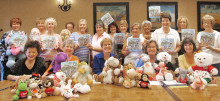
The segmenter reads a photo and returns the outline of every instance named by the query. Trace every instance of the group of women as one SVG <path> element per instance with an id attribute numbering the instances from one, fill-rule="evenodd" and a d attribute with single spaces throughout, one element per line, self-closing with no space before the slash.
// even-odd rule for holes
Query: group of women
<path id="1" fill-rule="evenodd" d="M 107 30 L 102 21 L 98 21 L 95 26 L 96 32 L 93 37 L 88 32 L 88 27 L 86 19 L 81 19 L 78 23 L 76 32 L 73 31 L 75 26 L 74 23 L 70 22 L 66 23 L 65 28 L 68 29 L 71 34 L 69 38 L 62 41 L 61 35 L 55 33 L 54 29 L 56 28 L 57 24 L 56 20 L 53 18 L 49 18 L 45 19 L 41 18 L 36 20 L 36 25 L 40 32 L 40 40 L 36 41 L 27 41 L 24 47 L 24 51 L 26 58 L 18 60 L 12 67 L 8 68 L 5 64 L 7 62 L 6 49 L 10 47 L 10 46 L 6 37 L 10 34 L 21 33 L 20 29 L 22 24 L 21 18 L 15 18 L 11 19 L 10 24 L 12 30 L 4 33 L 1 39 L 1 60 L 2 58 L 1 66 L 2 76 L 4 79 L 15 80 L 21 77 L 26 78 L 30 77 L 32 73 L 38 73 L 45 76 L 48 72 L 45 72 L 48 67 L 50 62 L 54 57 L 57 53 L 62 51 L 68 54 L 69 61 L 84 61 L 88 63 L 93 64 L 93 73 L 98 74 L 102 73 L 103 68 L 105 71 L 104 65 L 105 61 L 110 57 L 116 55 L 123 60 L 123 64 L 131 63 L 135 65 L 136 69 L 137 69 L 143 65 L 143 63 L 140 58 L 141 53 L 145 53 L 149 55 L 151 63 L 159 63 L 155 56 L 160 52 L 165 51 L 172 55 L 172 60 L 171 62 L 173 66 L 170 70 L 175 70 L 176 67 L 187 69 L 191 66 L 195 65 L 194 56 L 198 50 L 200 50 L 214 55 L 213 66 L 220 70 L 220 33 L 213 29 L 215 23 L 215 19 L 209 15 L 205 15 L 202 19 L 202 24 L 205 30 L 201 32 L 199 32 L 196 38 L 196 42 L 190 38 L 186 38 L 181 41 L 181 29 L 187 29 L 189 22 L 187 18 L 183 16 L 179 17 L 177 24 L 178 30 L 173 29 L 170 27 L 171 23 L 171 18 L 170 14 L 163 13 L 160 20 L 162 27 L 151 32 L 152 23 L 146 20 L 142 22 L 142 26 L 138 23 L 132 24 L 130 28 L 132 33 L 127 32 L 128 27 L 129 27 L 126 20 L 121 20 L 118 25 L 114 22 L 109 25 Z M 214 46 L 205 45 L 200 42 L 202 32 L 213 33 L 215 34 L 215 39 Z M 127 44 L 128 38 L 139 38 L 140 40 L 142 51 L 129 51 Z M 55 36 L 56 40 L 56 47 L 52 49 L 42 49 L 43 43 L 40 41 L 47 36 Z M 170 38 L 174 40 L 174 44 L 172 48 L 168 50 L 164 50 L 161 44 L 162 38 Z M 115 44 L 114 39 L 114 33 L 124 33 L 125 37 L 124 44 Z M 89 41 L 85 46 L 80 46 L 78 40 L 81 35 L 89 35 Z M 141 35 L 141 26 L 143 28 L 143 32 Z"/>

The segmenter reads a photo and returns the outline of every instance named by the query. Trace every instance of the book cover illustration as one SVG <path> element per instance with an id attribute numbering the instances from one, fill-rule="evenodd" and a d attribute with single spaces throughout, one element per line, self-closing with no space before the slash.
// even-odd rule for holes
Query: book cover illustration
<path id="1" fill-rule="evenodd" d="M 161 46 L 164 52 L 165 51 L 174 51 L 173 47 L 174 45 L 174 39 L 172 38 L 162 38 L 161 41 Z"/>
<path id="2" fill-rule="evenodd" d="M 142 47 L 141 46 L 140 38 L 128 38 L 127 45 L 129 51 L 141 51 Z"/>
<path id="3" fill-rule="evenodd" d="M 88 34 L 84 34 L 86 35 L 80 35 L 78 39 L 78 42 L 79 46 L 86 46 L 89 42 L 90 44 L 90 35 Z"/>
<path id="4" fill-rule="evenodd" d="M 40 39 L 40 32 L 38 28 L 33 28 L 31 31 L 30 35 L 29 36 L 30 40 L 34 40 L 39 41 Z"/>
<path id="5" fill-rule="evenodd" d="M 195 39 L 195 29 L 182 29 L 181 32 L 181 36 L 182 34 L 181 40 L 182 40 L 187 37 L 192 38 L 194 41 Z"/>
<path id="6" fill-rule="evenodd" d="M 108 25 L 112 23 L 114 20 L 110 14 L 111 13 L 106 13 L 105 15 L 101 17 L 101 19 L 103 22 L 104 23 Z"/>
<path id="7" fill-rule="evenodd" d="M 158 18 L 160 14 L 161 10 L 160 11 L 160 6 L 150 6 L 149 9 L 149 18 Z"/>
<path id="8" fill-rule="evenodd" d="M 17 34 L 13 34 L 9 42 L 11 42 L 16 46 L 24 46 L 27 40 L 27 36 L 19 33 L 15 33 Z"/>
<path id="9" fill-rule="evenodd" d="M 115 33 L 114 36 L 114 40 L 115 42 L 113 43 L 118 44 L 123 44 L 125 39 L 125 33 Z"/>
<path id="10" fill-rule="evenodd" d="M 70 61 L 66 62 L 62 62 L 61 65 L 61 71 L 65 73 L 67 77 L 72 77 L 73 74 L 77 71 L 78 61 Z"/>
<path id="11" fill-rule="evenodd" d="M 215 34 L 213 33 L 207 33 L 203 32 L 202 31 L 201 36 L 200 42 L 207 45 L 214 46 L 215 38 Z"/>
<path id="12" fill-rule="evenodd" d="M 43 38 L 42 41 L 42 45 L 43 49 L 52 49 L 56 48 L 56 37 L 54 36 L 47 36 Z"/>

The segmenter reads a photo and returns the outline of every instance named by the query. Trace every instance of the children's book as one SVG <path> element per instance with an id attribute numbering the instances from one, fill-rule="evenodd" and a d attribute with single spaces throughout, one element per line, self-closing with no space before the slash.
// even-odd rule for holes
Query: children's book
<path id="1" fill-rule="evenodd" d="M 80 35 L 78 39 L 78 42 L 79 46 L 83 46 L 87 45 L 90 41 L 90 35 L 88 34 L 84 34 L 86 35 Z"/>
<path id="2" fill-rule="evenodd" d="M 160 6 L 150 6 L 149 9 L 149 18 L 158 18 L 160 14 L 161 10 L 160 11 Z"/>
<path id="3" fill-rule="evenodd" d="M 161 46 L 164 52 L 165 51 L 174 51 L 173 47 L 174 45 L 174 39 L 172 38 L 162 38 L 161 41 Z"/>
<path id="4" fill-rule="evenodd" d="M 207 45 L 214 46 L 215 38 L 215 34 L 213 33 L 209 33 L 203 32 L 202 31 L 201 36 L 200 42 Z"/>
<path id="5" fill-rule="evenodd" d="M 104 23 L 108 25 L 112 23 L 114 20 L 110 14 L 111 13 L 106 13 L 105 15 L 101 17 L 101 19 L 103 22 Z"/>
<path id="6" fill-rule="evenodd" d="M 45 36 L 47 37 L 43 37 L 42 41 L 42 45 L 43 49 L 51 49 L 56 48 L 56 37 L 54 36 Z"/>
<path id="7" fill-rule="evenodd" d="M 67 77 L 70 77 L 77 71 L 78 61 L 69 61 L 67 62 L 62 62 L 61 65 L 61 71 L 65 73 Z"/>
<path id="8" fill-rule="evenodd" d="M 195 39 L 195 29 L 182 29 L 181 32 L 181 36 L 182 34 L 181 40 L 182 40 L 187 37 L 192 38 L 194 41 Z"/>
<path id="9" fill-rule="evenodd" d="M 140 38 L 128 38 L 127 42 L 127 46 L 129 51 L 141 51 L 142 47 L 140 40 Z"/>
<path id="10" fill-rule="evenodd" d="M 27 40 L 27 36 L 19 33 L 14 33 L 16 34 L 13 34 L 10 40 L 10 42 L 11 42 L 16 46 L 24 46 Z"/>
<path id="11" fill-rule="evenodd" d="M 115 42 L 113 43 L 118 44 L 123 44 L 125 39 L 125 33 L 115 33 L 114 36 L 114 40 Z"/>

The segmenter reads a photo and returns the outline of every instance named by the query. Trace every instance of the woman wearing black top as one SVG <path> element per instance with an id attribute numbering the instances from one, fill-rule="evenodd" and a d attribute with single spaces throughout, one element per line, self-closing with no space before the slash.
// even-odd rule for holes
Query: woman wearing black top
<path id="1" fill-rule="evenodd" d="M 17 80 L 19 78 L 27 78 L 31 77 L 32 73 L 40 74 L 41 75 L 45 72 L 46 68 L 44 59 L 41 57 L 39 57 L 40 49 L 41 49 L 40 45 L 38 41 L 28 41 L 25 45 L 24 49 L 26 57 L 26 58 L 21 59 L 16 62 L 14 66 L 10 68 L 10 70 L 6 72 L 5 79 L 12 80 Z"/>

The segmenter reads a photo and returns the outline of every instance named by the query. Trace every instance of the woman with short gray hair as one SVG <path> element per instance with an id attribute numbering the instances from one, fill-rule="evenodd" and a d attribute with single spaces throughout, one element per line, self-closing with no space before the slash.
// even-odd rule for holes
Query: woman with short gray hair
<path id="1" fill-rule="evenodd" d="M 150 21 L 146 20 L 142 22 L 143 31 L 145 31 L 141 34 L 139 35 L 143 36 L 146 40 L 150 40 L 151 36 L 151 32 L 152 24 Z"/>

